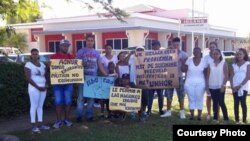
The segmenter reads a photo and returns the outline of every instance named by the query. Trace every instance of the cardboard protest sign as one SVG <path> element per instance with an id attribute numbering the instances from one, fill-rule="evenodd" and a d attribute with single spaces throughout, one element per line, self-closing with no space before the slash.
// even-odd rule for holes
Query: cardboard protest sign
<path id="1" fill-rule="evenodd" d="M 51 84 L 67 84 L 78 83 L 82 83 L 84 82 L 83 71 L 82 60 L 72 59 L 52 59 L 51 61 L 50 70 L 50 74 Z"/>
<path id="2" fill-rule="evenodd" d="M 141 104 L 141 95 L 142 91 L 143 90 L 134 88 L 116 87 L 111 87 L 110 92 L 109 106 L 110 110 L 119 110 L 129 112 L 135 111 L 136 112 L 140 110 Z"/>
<path id="3" fill-rule="evenodd" d="M 101 99 L 108 99 L 109 97 L 110 89 L 114 84 L 115 78 L 113 77 L 107 77 L 89 76 L 85 76 L 84 91 L 84 92 L 83 96 L 85 97 Z"/>
<path id="4" fill-rule="evenodd" d="M 178 61 L 177 50 L 173 49 L 167 49 L 165 50 L 148 51 L 142 52 L 138 52 L 136 56 L 135 62 L 136 66 L 136 83 L 139 88 L 150 89 L 157 89 L 174 88 L 179 86 L 178 75 Z"/>

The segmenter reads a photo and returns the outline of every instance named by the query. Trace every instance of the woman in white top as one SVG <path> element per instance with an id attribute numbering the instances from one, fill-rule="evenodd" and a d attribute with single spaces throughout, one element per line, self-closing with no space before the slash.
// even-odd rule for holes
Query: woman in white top
<path id="1" fill-rule="evenodd" d="M 112 68 L 115 69 L 115 65 L 118 61 L 117 57 L 116 55 L 112 55 L 112 49 L 113 49 L 112 45 L 108 44 L 106 44 L 105 47 L 105 55 L 101 57 L 101 64 L 102 64 L 105 71 L 108 76 L 111 76 L 116 77 L 115 74 L 111 75 L 110 74 L 110 67 L 109 69 L 110 64 L 112 64 Z M 101 113 L 100 117 L 103 118 L 105 117 L 104 113 L 105 109 L 105 103 L 106 105 L 106 109 L 108 114 L 107 117 L 110 117 L 109 103 L 109 99 L 101 99 L 100 103 L 101 105 Z"/>
<path id="2" fill-rule="evenodd" d="M 209 43 L 209 54 L 203 57 L 204 59 L 207 63 L 208 64 L 209 64 L 213 61 L 212 54 L 214 50 L 218 48 L 218 46 L 217 42 L 213 41 Z M 206 99 L 207 115 L 207 119 L 208 121 L 211 117 L 211 104 L 212 106 L 211 102 L 212 104 L 211 95 L 209 91 L 210 90 L 206 91 L 206 96 L 207 94 Z M 219 109 L 218 111 L 218 116 L 219 114 Z"/>
<path id="3" fill-rule="evenodd" d="M 31 53 L 30 61 L 25 64 L 25 66 L 24 70 L 26 79 L 28 82 L 28 90 L 30 101 L 30 114 L 32 126 L 32 132 L 40 132 L 41 129 L 45 129 L 46 130 L 50 128 L 50 127 L 43 125 L 42 126 L 43 116 L 43 105 L 45 100 L 46 94 L 46 88 L 47 90 L 46 81 L 46 67 L 43 63 L 39 61 L 39 53 L 37 49 L 33 49 L 32 48 Z M 36 120 L 36 115 L 37 113 L 38 122 L 37 124 Z"/>
<path id="4" fill-rule="evenodd" d="M 232 65 L 233 69 L 232 67 L 230 78 L 231 86 L 233 94 L 234 102 L 234 108 L 235 120 L 238 125 L 239 123 L 239 103 L 241 103 L 242 111 L 242 117 L 243 123 L 246 123 L 247 115 L 247 109 L 246 100 L 248 88 L 248 81 L 250 77 L 250 66 L 248 55 L 246 50 L 242 48 L 239 48 L 236 53 L 235 59 L 235 63 L 233 64 Z"/>
<path id="5" fill-rule="evenodd" d="M 218 121 L 218 114 L 219 104 L 221 108 L 223 113 L 224 120 L 227 121 L 229 120 L 227 110 L 227 108 L 224 101 L 226 84 L 228 77 L 228 68 L 227 63 L 223 60 L 221 52 L 219 49 L 215 49 L 212 53 L 213 59 L 214 60 L 207 65 L 209 65 L 207 71 L 207 89 L 209 89 L 213 102 L 213 111 L 214 115 L 213 118 L 217 123 Z"/>
<path id="6" fill-rule="evenodd" d="M 117 64 L 118 60 L 116 55 L 112 55 L 112 49 L 113 49 L 111 45 L 107 44 L 105 46 L 105 54 L 103 57 L 102 55 L 101 62 L 107 74 L 109 74 L 108 65 L 110 62 L 114 62 L 112 63 Z"/>
<path id="7" fill-rule="evenodd" d="M 190 120 L 194 120 L 194 110 L 197 109 L 198 109 L 198 120 L 201 120 L 201 116 L 203 107 L 203 98 L 205 90 L 205 78 L 204 71 L 207 66 L 207 64 L 202 58 L 201 50 L 198 46 L 193 49 L 193 53 L 194 57 L 193 58 L 189 58 L 183 66 L 182 69 L 187 72 L 186 75 L 186 80 L 184 86 L 185 91 L 187 92 L 189 104 L 190 113 L 191 115 Z"/>

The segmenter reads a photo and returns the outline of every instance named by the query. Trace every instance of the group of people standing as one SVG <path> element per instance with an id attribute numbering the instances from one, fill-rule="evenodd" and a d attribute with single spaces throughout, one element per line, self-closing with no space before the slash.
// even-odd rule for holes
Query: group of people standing
<path id="1" fill-rule="evenodd" d="M 211 53 L 203 58 L 201 50 L 198 46 L 193 49 L 193 57 L 188 58 L 188 54 L 180 49 L 180 39 L 177 37 L 172 40 L 172 44 L 169 48 L 178 50 L 178 60 L 179 86 L 176 90 L 178 98 L 180 110 L 179 114 L 181 119 L 185 119 L 184 102 L 185 91 L 187 94 L 190 113 L 190 120 L 194 120 L 194 110 L 198 109 L 198 120 L 201 120 L 203 105 L 203 97 L 206 90 L 207 96 L 207 101 L 208 113 L 210 116 L 211 104 L 211 98 L 213 102 L 213 119 L 218 122 L 218 112 L 221 107 L 225 122 L 229 120 L 226 105 L 224 100 L 226 83 L 229 79 L 230 81 L 234 99 L 235 122 L 239 123 L 239 103 L 241 103 L 243 116 L 243 122 L 246 123 L 247 113 L 246 99 L 248 88 L 248 81 L 250 77 L 248 55 L 245 49 L 241 48 L 237 50 L 234 62 L 230 72 L 226 62 L 217 46 L 217 42 L 211 42 L 209 47 Z M 68 40 L 61 40 L 60 45 L 60 51 L 52 56 L 51 59 L 82 59 L 84 68 L 84 75 L 97 76 L 112 76 L 117 78 L 115 82 L 117 86 L 132 87 L 136 86 L 135 60 L 137 51 L 144 51 L 144 47 L 137 47 L 135 51 L 131 51 L 127 56 L 125 52 L 120 52 L 117 56 L 112 54 L 112 45 L 105 45 L 105 55 L 101 56 L 99 52 L 94 49 L 95 39 L 93 35 L 87 35 L 86 40 L 86 46 L 78 51 L 76 57 L 68 53 L 69 48 L 71 44 Z M 31 49 L 31 60 L 27 62 L 24 69 L 26 78 L 29 84 L 28 89 L 31 104 L 30 111 L 31 122 L 33 126 L 32 132 L 40 132 L 40 130 L 47 130 L 51 127 L 42 124 L 43 116 L 43 104 L 45 99 L 48 86 L 48 80 L 46 80 L 46 67 L 43 63 L 39 61 L 39 51 L 36 49 Z M 150 115 L 154 96 L 157 92 L 160 117 L 168 117 L 172 115 L 171 111 L 174 88 L 165 89 L 155 89 L 153 88 L 149 90 L 145 89 L 142 90 L 141 105 L 141 110 L 138 112 L 140 120 L 144 120 L 144 115 Z M 55 128 L 59 128 L 62 126 L 71 126 L 74 124 L 70 120 L 70 110 L 72 102 L 73 84 L 62 84 L 58 85 L 52 85 L 54 96 L 54 102 L 56 109 L 57 120 L 53 126 Z M 78 95 L 76 113 L 77 122 L 81 122 L 84 115 L 88 121 L 94 121 L 94 116 L 93 107 L 95 100 L 91 98 L 84 97 L 84 84 L 78 84 Z M 107 118 L 112 116 L 108 106 L 108 100 L 99 100 L 102 106 L 101 111 L 103 117 L 105 104 L 108 114 Z M 152 41 L 152 50 L 159 50 L 161 46 L 159 41 Z M 167 109 L 164 113 L 163 108 L 164 91 L 167 98 Z M 87 107 L 84 106 L 84 102 L 87 102 Z M 36 122 L 36 114 L 38 119 Z"/>

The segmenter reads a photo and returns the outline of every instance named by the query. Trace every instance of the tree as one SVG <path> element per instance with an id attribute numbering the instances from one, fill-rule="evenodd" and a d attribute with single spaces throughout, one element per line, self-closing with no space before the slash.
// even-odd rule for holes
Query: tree
<path id="1" fill-rule="evenodd" d="M 0 3 L 0 14 L 1 18 L 2 18 L 4 19 L 6 15 L 14 15 L 16 13 L 16 9 L 17 3 L 13 0 L 1 0 Z"/>
<path id="2" fill-rule="evenodd" d="M 13 23 L 33 22 L 36 18 L 40 18 L 40 10 L 36 0 L 1 0 L 0 3 L 0 14 L 3 19 L 7 19 L 8 22 Z M 118 8 L 112 6 L 112 1 L 114 0 L 64 0 L 70 2 L 77 1 L 82 2 L 89 10 L 98 9 L 102 9 L 102 11 L 96 13 L 100 16 L 109 17 L 114 16 L 120 21 L 125 22 L 123 19 L 129 16 L 126 12 Z M 47 7 L 45 3 L 41 6 Z M 109 12 L 104 14 L 103 10 Z"/>
<path id="3" fill-rule="evenodd" d="M 29 22 L 33 22 L 40 18 L 41 18 L 41 14 L 39 6 L 37 2 L 33 0 L 20 0 L 18 4 L 17 3 L 15 11 L 16 13 L 13 15 L 7 14 L 6 16 L 6 20 L 8 24 L 24 23 Z"/>
<path id="4" fill-rule="evenodd" d="M 77 1 L 81 2 L 90 10 L 96 9 L 100 9 L 101 12 L 97 12 L 98 15 L 101 16 L 108 17 L 112 17 L 112 16 L 116 17 L 116 19 L 122 22 L 127 22 L 123 19 L 129 16 L 129 14 L 122 10 L 118 8 L 115 7 L 114 8 L 112 4 L 113 0 L 65 0 L 69 2 Z M 104 13 L 103 10 L 106 12 L 108 12 L 109 13 Z"/>
<path id="5" fill-rule="evenodd" d="M 5 46 L 14 47 L 18 48 L 22 50 L 26 48 L 28 46 L 27 43 L 26 39 L 26 35 L 22 33 L 17 33 L 13 30 L 15 29 L 10 29 L 9 27 L 5 27 L 0 29 L 0 46 Z"/>

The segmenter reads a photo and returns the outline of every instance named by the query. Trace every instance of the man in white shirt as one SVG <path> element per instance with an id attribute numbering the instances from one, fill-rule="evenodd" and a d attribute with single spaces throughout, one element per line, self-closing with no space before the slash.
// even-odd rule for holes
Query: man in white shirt
<path id="1" fill-rule="evenodd" d="M 176 37 L 172 40 L 172 44 L 171 49 L 177 49 L 178 51 L 178 56 L 179 60 L 178 64 L 179 64 L 178 68 L 179 80 L 179 88 L 175 88 L 177 93 L 180 109 L 180 113 L 179 111 L 180 117 L 181 119 L 185 119 L 184 104 L 184 82 L 182 73 L 181 68 L 182 66 L 188 58 L 188 57 L 187 53 L 181 50 L 180 49 L 180 38 Z M 174 88 L 170 88 L 165 90 L 165 94 L 167 98 L 167 111 L 160 117 L 170 117 L 172 114 L 171 109 L 172 105 L 172 101 L 174 90 Z"/>

